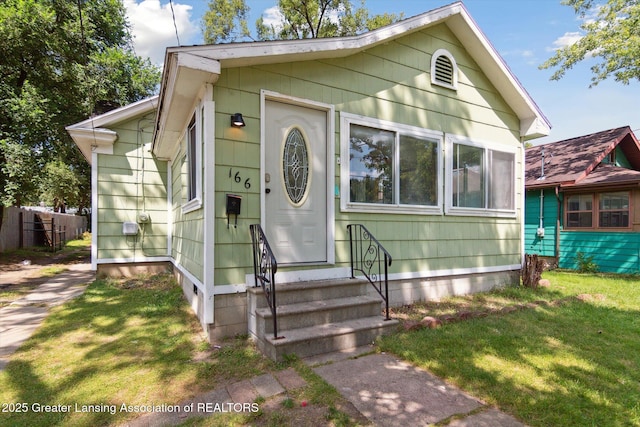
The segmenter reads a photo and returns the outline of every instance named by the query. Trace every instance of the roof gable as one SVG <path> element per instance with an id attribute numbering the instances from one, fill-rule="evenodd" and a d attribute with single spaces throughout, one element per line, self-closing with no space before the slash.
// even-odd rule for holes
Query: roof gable
<path id="1" fill-rule="evenodd" d="M 113 150 L 113 146 L 118 136 L 116 132 L 107 128 L 122 122 L 138 116 L 149 113 L 157 108 L 158 96 L 153 96 L 110 111 L 101 115 L 93 117 L 65 128 L 78 147 L 90 165 L 92 162 L 92 153 L 95 152 L 105 154 L 111 154 Z"/>
<path id="2" fill-rule="evenodd" d="M 461 2 L 456 2 L 369 32 L 354 36 L 319 39 L 287 40 L 237 43 L 167 48 L 160 95 L 158 116 L 153 146 L 154 152 L 161 158 L 169 156 L 172 151 L 171 147 L 176 135 L 182 133 L 188 109 L 186 103 L 194 100 L 202 83 L 215 83 L 223 68 L 346 57 L 421 30 L 444 23 L 457 38 L 516 115 L 520 121 L 520 134 L 524 140 L 549 135 L 550 124 L 533 100 L 515 77 L 492 45 L 477 25 Z"/>
<path id="3" fill-rule="evenodd" d="M 629 126 L 625 126 L 569 139 L 528 148 L 525 155 L 525 185 L 528 189 L 537 188 L 559 186 L 591 185 L 632 180 L 640 181 L 640 173 L 635 172 L 640 169 L 640 145 Z M 603 163 L 603 161 L 616 147 L 620 147 L 633 169 L 623 168 Z"/>

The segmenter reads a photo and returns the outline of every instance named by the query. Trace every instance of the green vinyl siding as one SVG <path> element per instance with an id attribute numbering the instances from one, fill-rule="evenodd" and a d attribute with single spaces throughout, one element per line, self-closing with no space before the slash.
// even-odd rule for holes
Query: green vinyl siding
<path id="1" fill-rule="evenodd" d="M 327 267 L 349 267 L 349 247 L 345 226 L 350 223 L 363 223 L 388 249 L 394 257 L 392 273 L 479 268 L 519 264 L 521 260 L 520 222 L 522 217 L 522 147 L 519 140 L 520 122 L 514 113 L 446 25 L 438 25 L 347 57 L 290 63 L 261 65 L 224 69 L 214 87 L 214 99 L 216 107 L 215 128 L 216 196 L 215 285 L 244 283 L 246 274 L 252 273 L 249 225 L 260 222 L 260 196 L 263 189 L 260 173 L 260 90 L 333 105 L 335 109 L 335 186 L 340 184 L 340 168 L 337 163 L 340 152 L 340 111 L 490 142 L 496 146 L 516 147 L 516 218 L 502 218 L 441 215 L 341 212 L 338 193 L 335 202 L 335 264 Z M 429 74 L 431 54 L 439 48 L 447 49 L 455 57 L 459 70 L 458 91 L 431 85 Z M 242 211 L 238 218 L 238 227 L 227 227 L 227 217 L 223 206 L 227 192 L 242 196 Z M 247 126 L 241 129 L 230 128 L 229 116 L 241 111 Z M 250 189 L 244 186 L 245 179 L 250 179 Z M 177 190 L 174 176 L 174 198 Z M 235 173 L 242 179 L 236 183 Z"/>
<path id="2" fill-rule="evenodd" d="M 556 256 L 555 252 L 558 214 L 558 203 L 554 190 L 546 189 L 544 190 L 527 190 L 525 202 L 525 252 L 531 254 L 537 254 L 543 256 L 552 257 Z M 537 232 L 540 225 L 540 192 L 543 191 L 544 198 L 543 219 L 544 237 L 538 237 Z"/>
<path id="3" fill-rule="evenodd" d="M 563 231 L 560 236 L 560 251 L 559 268 L 578 269 L 577 254 L 581 253 L 586 257 L 593 257 L 593 261 L 601 272 L 636 274 L 640 273 L 640 233 L 624 232 L 595 232 Z"/>
<path id="4" fill-rule="evenodd" d="M 430 216 L 426 217 L 407 215 L 396 217 L 392 215 L 384 215 L 379 218 L 373 217 L 362 222 L 393 256 L 393 273 L 425 272 L 518 264 L 520 249 L 518 224 L 512 220 L 488 220 L 484 218 L 466 217 L 465 221 L 439 216 Z M 344 238 L 343 245 L 346 249 L 343 260 L 344 266 L 348 266 L 348 236 L 346 232 L 338 235 Z M 353 222 L 360 222 L 346 219 L 338 225 L 346 230 L 346 224 Z"/>
<path id="5" fill-rule="evenodd" d="M 173 232 L 171 254 L 175 261 L 202 282 L 204 271 L 203 263 L 204 245 L 204 212 L 203 207 L 184 214 L 182 207 L 188 200 L 187 166 L 185 160 L 186 150 L 182 148 L 176 159 L 171 164 L 172 188 L 172 198 Z"/>
<path id="6" fill-rule="evenodd" d="M 621 147 L 618 145 L 615 149 L 615 162 L 616 166 L 623 167 L 629 169 L 634 169 L 631 164 L 626 157 Z"/>
<path id="7" fill-rule="evenodd" d="M 139 118 L 119 124 L 116 128 L 118 135 L 118 139 L 113 148 L 113 155 L 97 154 L 98 171 L 97 185 L 94 190 L 98 206 L 98 227 L 97 231 L 98 239 L 97 260 L 119 260 L 168 255 L 167 242 L 168 223 L 167 210 L 167 164 L 152 157 L 148 150 L 152 129 L 148 120 Z M 136 222 L 139 212 L 147 212 L 152 220 L 148 224 L 140 224 L 140 233 L 136 236 L 125 236 L 122 232 L 122 222 Z"/>

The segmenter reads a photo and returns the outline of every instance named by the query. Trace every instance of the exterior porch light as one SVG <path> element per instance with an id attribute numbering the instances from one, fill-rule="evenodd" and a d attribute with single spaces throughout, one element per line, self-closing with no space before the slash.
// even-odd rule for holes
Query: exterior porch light
<path id="1" fill-rule="evenodd" d="M 238 128 L 246 126 L 245 121 L 244 123 L 243 117 L 241 113 L 235 113 L 231 115 L 231 125 L 232 127 L 236 127 Z"/>

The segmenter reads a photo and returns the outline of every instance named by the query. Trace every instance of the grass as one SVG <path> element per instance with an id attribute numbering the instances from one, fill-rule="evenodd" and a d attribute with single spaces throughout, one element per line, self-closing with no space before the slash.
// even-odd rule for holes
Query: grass
<path id="1" fill-rule="evenodd" d="M 351 418 L 339 409 L 346 403 L 336 390 L 325 382 L 301 361 L 290 357 L 285 363 L 277 364 L 264 357 L 246 336 L 227 340 L 212 346 L 205 341 L 200 326 L 172 276 L 166 274 L 117 280 L 111 279 L 98 280 L 89 286 L 83 295 L 61 306 L 55 307 L 39 329 L 11 358 L 5 369 L 0 372 L 0 404 L 23 403 L 28 412 L 2 412 L 0 424 L 14 426 L 93 426 L 122 424 L 141 414 L 121 412 L 121 405 L 173 405 L 207 391 L 238 381 L 293 366 L 307 381 L 308 385 L 283 398 L 288 399 L 284 405 L 261 399 L 259 413 L 219 413 L 212 417 L 185 419 L 184 426 L 281 425 L 317 425 L 317 419 L 331 419 L 335 426 L 353 426 Z M 76 405 L 100 405 L 104 408 L 116 407 L 115 411 L 89 412 L 75 412 Z M 54 412 L 68 407 L 72 412 Z"/>
<path id="2" fill-rule="evenodd" d="M 99 280 L 90 285 L 84 295 L 62 306 L 54 308 L 42 326 L 14 355 L 4 371 L 0 372 L 0 402 L 21 402 L 44 405 L 136 405 L 177 403 L 201 391 L 210 389 L 232 378 L 247 378 L 265 371 L 271 363 L 243 339 L 223 343 L 220 349 L 201 362 L 194 358 L 202 349 L 199 327 L 172 276 L 162 275 L 149 278 L 130 280 Z M 4 425 L 26 426 L 71 425 L 76 426 L 105 425 L 127 419 L 127 413 L 36 413 L 30 412 L 3 414 Z"/>
<path id="3" fill-rule="evenodd" d="M 203 391 L 268 372 L 292 367 L 308 382 L 305 387 L 268 401 L 259 398 L 260 412 L 253 414 L 230 413 L 185 420 L 183 426 L 235 426 L 320 425 L 353 426 L 367 421 L 356 417 L 340 394 L 296 357 L 278 365 L 263 357 L 245 336 L 227 340 L 215 348 L 204 341 L 198 323 L 171 276 L 161 275 L 123 280 L 99 280 L 91 284 L 83 296 L 53 310 L 40 329 L 14 355 L 4 371 L 0 371 L 0 404 L 25 403 L 29 413 L 3 412 L 1 424 L 15 426 L 85 426 L 122 424 L 139 415 L 121 412 L 81 413 L 52 412 L 56 405 L 119 405 L 176 404 Z M 554 272 L 544 274 L 553 286 L 534 290 L 514 286 L 503 290 L 394 309 L 394 317 L 417 322 L 425 316 L 445 317 L 464 312 L 488 312 L 488 316 L 446 324 L 440 328 L 401 332 L 381 339 L 380 350 L 394 353 L 416 365 L 426 369 L 532 426 L 565 425 L 640 426 L 640 293 L 637 289 L 638 277 L 615 276 Z M 34 414 L 32 405 L 54 405 L 48 410 Z M 520 308 L 508 314 L 500 310 L 508 305 Z"/>
<path id="4" fill-rule="evenodd" d="M 495 314 L 462 322 L 446 324 L 442 328 L 402 332 L 381 340 L 381 350 L 392 352 L 412 363 L 428 370 L 533 426 L 566 425 L 620 426 L 640 424 L 640 293 L 637 288 L 638 277 L 628 277 L 554 272 L 544 274 L 552 282 L 552 287 L 536 290 L 512 288 L 488 294 L 451 299 L 438 308 L 423 306 L 406 308 L 403 313 L 406 318 L 465 310 L 483 307 L 538 302 L 535 307 L 506 314 Z"/>

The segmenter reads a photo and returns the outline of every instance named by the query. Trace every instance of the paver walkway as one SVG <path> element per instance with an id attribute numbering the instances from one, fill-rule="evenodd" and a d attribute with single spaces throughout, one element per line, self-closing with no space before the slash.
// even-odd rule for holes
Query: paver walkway
<path id="1" fill-rule="evenodd" d="M 376 425 L 386 427 L 425 426 L 444 421 L 455 415 L 457 419 L 447 425 L 460 427 L 465 426 L 520 427 L 525 425 L 514 418 L 488 406 L 483 402 L 446 383 L 428 372 L 415 367 L 388 354 L 371 354 L 360 358 L 344 360 L 314 368 L 314 371 L 332 385 L 364 415 Z"/>
<path id="2" fill-rule="evenodd" d="M 87 263 L 68 264 L 68 270 L 58 274 L 23 297 L 0 309 L 0 370 L 4 369 L 10 357 L 23 342 L 27 340 L 40 325 L 48 313 L 49 308 L 63 303 L 83 293 L 87 286 L 95 280 L 95 274 Z"/>

